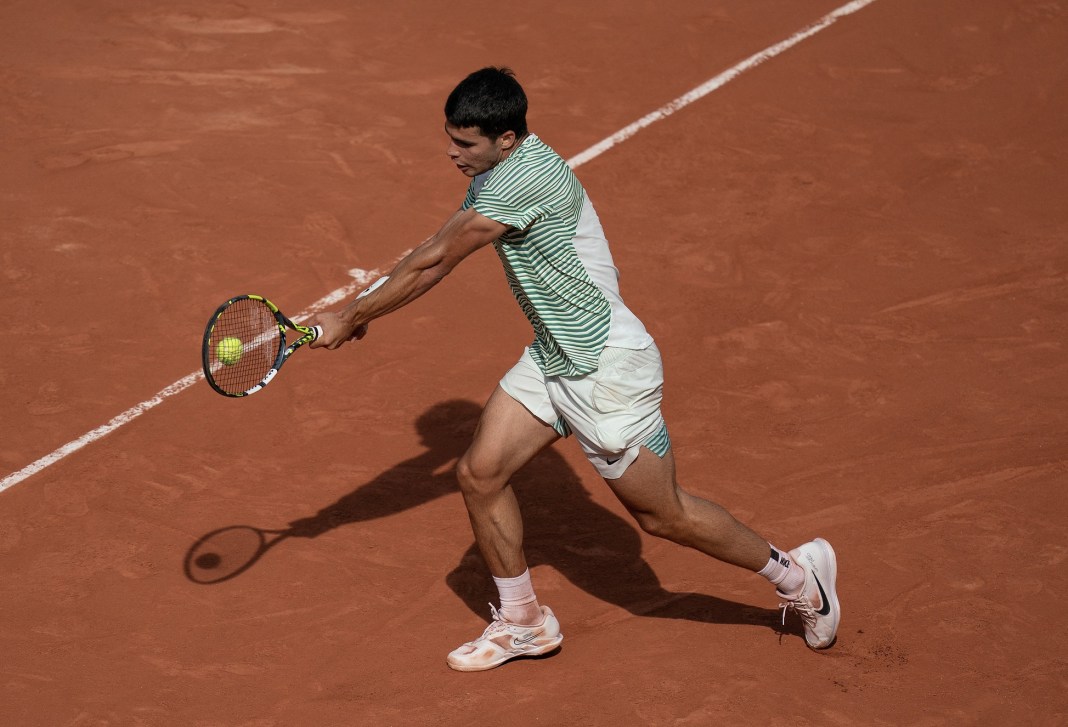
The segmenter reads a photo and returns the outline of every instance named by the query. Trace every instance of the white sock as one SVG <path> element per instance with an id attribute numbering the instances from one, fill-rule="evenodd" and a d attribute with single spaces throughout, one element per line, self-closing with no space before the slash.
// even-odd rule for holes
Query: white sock
<path id="1" fill-rule="evenodd" d="M 493 577 L 499 593 L 501 608 L 501 615 L 514 623 L 531 623 L 531 617 L 535 614 L 540 614 L 540 609 L 532 584 L 529 568 L 519 576 L 512 578 L 503 578 Z"/>
<path id="2" fill-rule="evenodd" d="M 802 568 L 793 562 L 789 554 L 770 545 L 770 557 L 768 563 L 758 574 L 777 586 L 777 590 L 785 595 L 793 595 L 801 591 L 805 581 L 805 574 Z"/>

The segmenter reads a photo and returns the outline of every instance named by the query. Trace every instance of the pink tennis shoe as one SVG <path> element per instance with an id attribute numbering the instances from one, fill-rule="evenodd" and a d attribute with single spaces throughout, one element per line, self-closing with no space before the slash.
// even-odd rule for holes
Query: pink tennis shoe
<path id="1" fill-rule="evenodd" d="M 460 671 L 480 671 L 494 668 L 513 658 L 546 654 L 558 648 L 563 639 L 558 620 L 548 607 L 540 606 L 544 617 L 540 624 L 532 626 L 517 625 L 504 619 L 491 603 L 492 621 L 479 638 L 464 644 L 448 655 L 447 663 L 450 668 Z"/>
<path id="2" fill-rule="evenodd" d="M 799 615 L 803 623 L 806 642 L 811 649 L 826 649 L 834 644 L 840 620 L 840 607 L 836 591 L 837 564 L 834 550 L 828 542 L 820 537 L 789 552 L 791 557 L 805 571 L 805 581 L 800 593 L 792 597 L 778 591 L 778 595 L 785 600 L 780 605 L 784 619 L 786 610 L 792 610 Z"/>

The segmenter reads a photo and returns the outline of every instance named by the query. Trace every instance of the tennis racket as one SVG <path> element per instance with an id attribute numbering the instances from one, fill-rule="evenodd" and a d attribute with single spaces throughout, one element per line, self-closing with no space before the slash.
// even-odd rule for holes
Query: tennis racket
<path id="1" fill-rule="evenodd" d="M 271 301 L 257 295 L 242 295 L 230 299 L 219 307 L 208 322 L 203 341 L 202 356 L 203 370 L 207 381 L 216 392 L 229 397 L 244 397 L 259 391 L 273 379 L 280 368 L 297 349 L 322 335 L 321 326 L 307 327 L 291 322 Z M 290 343 L 287 334 L 295 333 L 298 337 Z"/>

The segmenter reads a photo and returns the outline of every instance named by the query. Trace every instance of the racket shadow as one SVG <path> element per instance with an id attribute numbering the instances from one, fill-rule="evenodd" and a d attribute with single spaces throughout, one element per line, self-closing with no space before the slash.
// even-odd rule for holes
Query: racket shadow
<path id="1" fill-rule="evenodd" d="M 270 550 L 292 534 L 286 530 L 266 530 L 246 525 L 230 525 L 211 532 L 199 538 L 187 552 L 183 560 L 183 571 L 189 580 L 202 585 L 209 585 L 223 582 L 239 576 L 250 568 Z"/>
<path id="2" fill-rule="evenodd" d="M 232 525 L 217 529 L 202 536 L 188 549 L 183 559 L 183 571 L 188 580 L 201 585 L 219 584 L 242 575 L 278 545 L 291 538 L 314 538 L 344 525 L 377 519 L 400 513 L 457 491 L 456 481 L 451 466 L 441 471 L 466 451 L 481 413 L 481 406 L 467 400 L 453 400 L 438 403 L 422 414 L 416 422 L 416 428 L 426 449 L 417 456 L 404 461 L 314 514 L 291 522 L 287 529 L 267 530 L 248 525 Z"/>

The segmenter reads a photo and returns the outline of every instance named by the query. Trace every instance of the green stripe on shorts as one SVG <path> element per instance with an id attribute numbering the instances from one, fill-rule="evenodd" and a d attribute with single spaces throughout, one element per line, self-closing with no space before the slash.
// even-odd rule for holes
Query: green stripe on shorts
<path id="1" fill-rule="evenodd" d="M 553 426 L 554 429 L 561 437 L 566 438 L 572 434 L 572 430 L 565 420 L 561 416 Z"/>
<path id="2" fill-rule="evenodd" d="M 659 457 L 663 458 L 670 449 L 670 440 L 667 428 L 664 422 L 659 429 L 647 440 L 641 444 L 653 452 Z"/>

